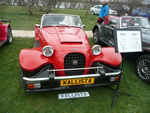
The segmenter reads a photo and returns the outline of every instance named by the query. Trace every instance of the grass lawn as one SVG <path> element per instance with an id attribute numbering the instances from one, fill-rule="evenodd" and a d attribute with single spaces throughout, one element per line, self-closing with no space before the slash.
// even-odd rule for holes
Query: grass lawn
<path id="1" fill-rule="evenodd" d="M 29 15 L 29 13 L 27 7 L 13 6 L 0 6 L 0 19 L 7 19 L 11 20 L 11 27 L 12 25 L 13 29 L 18 30 L 34 30 L 34 25 L 36 24 L 40 24 L 41 16 L 46 13 L 44 12 L 40 12 L 39 9 L 33 9 L 33 11 L 34 15 Z M 96 24 L 96 21 L 98 17 L 98 15 L 94 15 L 90 14 L 90 11 L 87 17 L 85 16 L 86 10 L 72 9 L 52 9 L 52 12 L 50 13 L 57 13 L 70 14 L 79 15 L 82 21 L 82 24 L 86 26 L 85 29 L 86 30 L 90 30 L 91 32 L 91 28 Z"/>
<path id="2" fill-rule="evenodd" d="M 18 58 L 19 56 L 20 50 L 23 48 L 32 48 L 33 46 L 34 38 L 14 38 L 14 42 L 10 45 L 3 45 L 0 49 L 0 83 L 1 81 L 0 90 L 0 113 L 111 113 L 111 111 L 110 106 L 114 95 L 113 91 L 103 87 L 95 87 L 82 89 L 66 90 L 55 91 L 30 93 L 24 92 L 24 91 L 21 85 L 20 78 L 20 67 Z M 122 91 L 134 95 L 134 97 L 130 97 L 122 95 L 118 98 L 116 99 L 115 106 L 112 112 L 113 113 L 149 113 L 150 111 L 150 85 L 146 84 L 142 82 L 136 77 L 135 72 L 135 68 L 134 61 L 128 60 L 126 60 L 123 75 L 120 86 L 120 91 Z M 83 91 L 87 91 L 90 93 L 90 97 L 86 98 L 71 99 L 63 100 L 59 100 L 58 98 L 58 94 L 64 93 L 77 92 L 81 92 Z M 92 39 L 89 39 L 91 43 L 92 45 Z"/>

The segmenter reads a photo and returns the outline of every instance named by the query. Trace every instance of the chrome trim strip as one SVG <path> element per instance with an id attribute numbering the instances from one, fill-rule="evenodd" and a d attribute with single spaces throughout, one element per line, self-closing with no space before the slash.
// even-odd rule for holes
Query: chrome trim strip
<path id="1" fill-rule="evenodd" d="M 78 68 L 66 69 L 60 69 L 54 70 L 56 69 L 52 70 L 47 70 L 50 71 L 54 71 L 52 72 L 59 71 L 68 71 L 75 70 L 79 70 L 92 69 L 99 69 L 104 67 L 88 67 L 86 68 Z"/>
<path id="2" fill-rule="evenodd" d="M 23 77 L 23 80 L 31 82 L 40 81 L 48 81 L 49 79 L 49 77 L 39 78 L 31 78 Z"/>
<path id="3" fill-rule="evenodd" d="M 89 74 L 85 75 L 78 75 L 70 76 L 58 77 L 54 77 L 55 80 L 62 80 L 67 79 L 71 79 L 84 78 L 94 77 L 98 77 L 102 75 L 99 74 Z"/>
<path id="4" fill-rule="evenodd" d="M 113 76 L 121 74 L 121 71 L 117 71 L 119 72 L 106 73 L 105 72 L 105 76 Z"/>
<path id="5" fill-rule="evenodd" d="M 94 74 L 80 75 L 68 76 L 54 77 L 54 80 L 58 80 L 71 79 L 84 78 L 94 77 L 98 77 L 102 75 L 100 74 L 96 73 L 98 74 Z M 39 78 L 31 78 L 23 77 L 23 80 L 31 82 L 42 81 L 48 81 L 49 79 L 49 77 Z M 116 72 L 110 73 L 105 73 L 105 76 L 115 76 L 120 74 L 122 72 L 120 71 Z"/>

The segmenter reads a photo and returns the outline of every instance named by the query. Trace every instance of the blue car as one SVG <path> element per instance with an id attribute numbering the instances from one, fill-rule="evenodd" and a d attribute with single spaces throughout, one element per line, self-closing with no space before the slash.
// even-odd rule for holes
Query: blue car
<path id="1" fill-rule="evenodd" d="M 139 16 L 145 17 L 149 19 L 150 19 L 150 8 L 146 8 L 148 9 L 142 9 L 139 14 Z"/>
<path id="2" fill-rule="evenodd" d="M 134 8 L 132 11 L 131 16 L 140 16 L 148 18 L 150 21 L 150 8 Z"/>
<path id="3" fill-rule="evenodd" d="M 141 9 L 139 8 L 133 8 L 131 15 L 132 16 L 138 16 L 140 12 Z"/>

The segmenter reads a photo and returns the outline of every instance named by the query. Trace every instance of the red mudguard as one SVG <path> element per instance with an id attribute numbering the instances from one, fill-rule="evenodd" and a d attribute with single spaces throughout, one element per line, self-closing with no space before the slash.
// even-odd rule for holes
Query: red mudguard
<path id="1" fill-rule="evenodd" d="M 43 65 L 48 64 L 52 64 L 53 66 L 54 67 L 58 67 L 55 65 L 64 65 L 62 64 L 55 64 L 53 59 L 43 56 L 42 51 L 42 49 L 40 48 L 35 48 L 31 49 L 25 49 L 21 50 L 19 58 L 20 64 L 23 69 L 27 71 L 33 71 L 37 69 Z M 95 62 L 100 62 L 105 63 L 112 66 L 119 66 L 121 64 L 122 58 L 120 54 L 121 53 L 115 53 L 115 51 L 113 47 L 106 47 L 102 49 L 102 53 L 101 54 L 97 56 L 91 55 L 91 62 L 88 62 L 89 65 L 91 65 Z M 58 59 L 55 59 L 55 63 L 56 61 Z"/>

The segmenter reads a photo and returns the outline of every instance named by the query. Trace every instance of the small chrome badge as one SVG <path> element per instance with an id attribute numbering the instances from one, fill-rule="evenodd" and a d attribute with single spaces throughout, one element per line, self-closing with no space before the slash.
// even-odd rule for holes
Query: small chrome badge
<path id="1" fill-rule="evenodd" d="M 78 65 L 78 60 L 74 60 L 72 61 L 73 65 Z"/>

